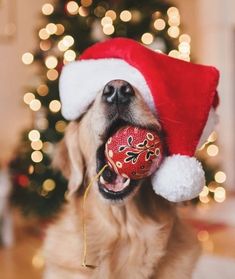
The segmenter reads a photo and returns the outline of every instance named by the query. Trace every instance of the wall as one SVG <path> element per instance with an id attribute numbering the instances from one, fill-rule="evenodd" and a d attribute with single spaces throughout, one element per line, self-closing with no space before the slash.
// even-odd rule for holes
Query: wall
<path id="1" fill-rule="evenodd" d="M 14 149 L 20 136 L 21 132 L 25 127 L 29 126 L 32 120 L 32 115 L 22 101 L 22 97 L 26 86 L 35 82 L 32 75 L 33 67 L 27 67 L 22 64 L 21 60 L 21 56 L 24 52 L 32 50 L 35 46 L 36 40 L 35 28 L 37 27 L 40 20 L 39 13 L 42 4 L 46 0 L 36 0 L 38 1 L 26 0 L 22 1 L 18 0 L 16 3 L 16 27 L 17 29 L 15 37 L 9 42 L 4 41 L 0 41 L 0 59 L 1 63 L 0 70 L 0 83 L 1 87 L 0 98 L 0 160 L 10 158 L 14 152 Z"/>

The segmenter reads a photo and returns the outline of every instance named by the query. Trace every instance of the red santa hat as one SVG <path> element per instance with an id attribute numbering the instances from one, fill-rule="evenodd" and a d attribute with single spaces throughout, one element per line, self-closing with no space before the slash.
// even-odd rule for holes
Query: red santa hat
<path id="1" fill-rule="evenodd" d="M 163 129 L 169 154 L 164 160 L 160 167 L 152 177 L 152 182 L 155 192 L 169 200 L 175 202 L 192 199 L 198 195 L 205 184 L 204 172 L 200 164 L 194 156 L 197 147 L 202 144 L 213 130 L 216 119 L 215 109 L 218 104 L 218 96 L 216 90 L 219 77 L 218 71 L 213 67 L 198 65 L 169 57 L 151 50 L 132 40 L 124 38 L 115 38 L 96 44 L 89 48 L 81 55 L 79 60 L 66 65 L 63 69 L 60 79 L 60 96 L 62 104 L 62 114 L 66 119 L 71 120 L 78 118 L 95 98 L 98 91 L 102 89 L 110 81 L 116 79 L 126 80 L 140 92 L 152 112 L 158 115 Z"/>

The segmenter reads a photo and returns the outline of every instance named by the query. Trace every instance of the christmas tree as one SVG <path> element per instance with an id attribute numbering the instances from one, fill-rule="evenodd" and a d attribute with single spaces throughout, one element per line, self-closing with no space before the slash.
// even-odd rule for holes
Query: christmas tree
<path id="1" fill-rule="evenodd" d="M 53 3 L 47 3 L 42 6 L 42 15 L 44 19 L 44 24 L 38 31 L 38 47 L 34 53 L 26 52 L 22 57 L 23 63 L 27 65 L 34 63 L 38 65 L 41 81 L 33 88 L 29 88 L 23 97 L 24 101 L 34 113 L 34 127 L 24 133 L 17 157 L 11 162 L 14 184 L 13 203 L 22 207 L 24 213 L 44 217 L 49 217 L 58 210 L 65 200 L 66 196 L 67 181 L 63 178 L 61 174 L 53 170 L 50 165 L 55 145 L 62 137 L 67 124 L 60 112 L 61 105 L 59 100 L 58 87 L 58 78 L 63 65 L 75 60 L 88 47 L 98 41 L 106 40 L 111 37 L 127 37 L 132 38 L 155 50 L 186 61 L 190 61 L 190 36 L 186 34 L 181 34 L 180 25 L 180 15 L 178 9 L 161 0 L 109 0 L 104 1 L 98 0 L 69 1 L 61 0 Z"/>

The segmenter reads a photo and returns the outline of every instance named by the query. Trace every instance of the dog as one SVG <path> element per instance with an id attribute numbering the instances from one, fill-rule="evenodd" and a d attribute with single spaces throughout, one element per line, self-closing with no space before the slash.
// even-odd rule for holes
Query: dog
<path id="1" fill-rule="evenodd" d="M 82 116 L 68 124 L 64 138 L 59 144 L 54 159 L 54 167 L 58 168 L 68 180 L 68 192 L 71 197 L 61 212 L 47 230 L 44 246 L 45 264 L 44 279 L 85 279 L 89 278 L 102 279 L 191 279 L 195 264 L 200 254 L 200 248 L 194 235 L 178 217 L 176 205 L 155 194 L 149 178 L 136 181 L 123 179 L 121 190 L 111 190 L 107 185 L 112 185 L 114 189 L 118 177 L 109 167 L 105 169 L 98 181 L 94 182 L 87 197 L 85 208 L 87 237 L 87 263 L 91 268 L 82 266 L 82 257 L 84 248 L 83 219 L 83 197 L 87 185 L 106 163 L 104 152 L 106 140 L 119 128 L 126 125 L 131 125 L 151 129 L 162 135 L 161 120 L 156 115 L 152 113 L 138 90 L 124 80 L 112 80 L 99 92 L 93 102 Z"/>

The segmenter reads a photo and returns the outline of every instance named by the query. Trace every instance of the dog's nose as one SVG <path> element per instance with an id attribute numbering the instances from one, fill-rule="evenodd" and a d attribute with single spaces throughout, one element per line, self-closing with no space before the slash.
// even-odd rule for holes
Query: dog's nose
<path id="1" fill-rule="evenodd" d="M 118 104 L 122 105 L 129 104 L 132 98 L 135 94 L 133 87 L 127 82 L 123 80 L 113 80 L 108 83 L 105 86 L 103 90 L 103 100 L 106 102 L 110 104 Z"/>

